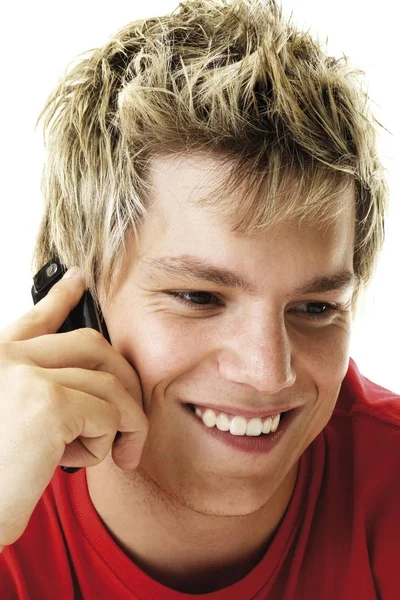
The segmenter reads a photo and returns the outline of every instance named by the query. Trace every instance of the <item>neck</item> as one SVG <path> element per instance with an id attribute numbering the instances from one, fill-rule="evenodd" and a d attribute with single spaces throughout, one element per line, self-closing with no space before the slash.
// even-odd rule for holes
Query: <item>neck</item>
<path id="1" fill-rule="evenodd" d="M 87 480 L 91 499 L 99 515 L 114 539 L 137 566 L 158 582 L 178 591 L 186 593 L 208 593 L 229 586 L 243 578 L 262 558 L 286 510 L 294 488 L 297 475 L 297 465 L 289 473 L 278 489 L 262 507 L 248 516 L 218 516 L 199 513 L 165 492 L 139 467 L 134 473 L 118 470 L 109 456 L 99 465 L 87 469 Z"/>

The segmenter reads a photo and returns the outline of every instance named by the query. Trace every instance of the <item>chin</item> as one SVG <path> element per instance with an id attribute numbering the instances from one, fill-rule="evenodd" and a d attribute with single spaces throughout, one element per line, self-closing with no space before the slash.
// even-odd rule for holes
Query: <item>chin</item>
<path id="1" fill-rule="evenodd" d="M 243 517 L 248 516 L 257 512 L 263 507 L 266 501 L 261 504 L 251 503 L 249 502 L 245 509 L 243 506 L 222 505 L 221 502 L 216 501 L 214 506 L 210 506 L 210 503 L 199 503 L 190 499 L 182 498 L 180 500 L 181 504 L 191 511 L 200 515 L 220 517 Z"/>
<path id="2" fill-rule="evenodd" d="M 200 515 L 234 517 L 241 517 L 250 515 L 257 512 L 266 504 L 273 494 L 271 487 L 266 485 L 265 480 L 249 486 L 249 481 L 240 481 L 236 479 L 222 482 L 220 478 L 214 487 L 211 481 L 204 482 L 200 485 L 184 483 L 180 480 L 175 482 L 167 481 L 160 473 L 154 474 L 142 461 L 136 472 L 141 478 L 148 490 L 152 489 L 152 495 L 160 496 L 173 508 L 185 508 Z"/>

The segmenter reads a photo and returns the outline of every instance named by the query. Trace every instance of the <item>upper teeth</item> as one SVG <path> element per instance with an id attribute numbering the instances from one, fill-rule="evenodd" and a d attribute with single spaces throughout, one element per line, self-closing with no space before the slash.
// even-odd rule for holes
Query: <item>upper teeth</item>
<path id="1" fill-rule="evenodd" d="M 196 406 L 195 411 L 196 415 L 201 418 L 205 426 L 209 428 L 217 427 L 220 431 L 230 431 L 231 434 L 241 436 L 245 435 L 250 436 L 258 436 L 262 433 L 266 434 L 277 431 L 280 420 L 280 414 L 263 419 L 259 418 L 252 418 L 248 420 L 242 416 L 231 416 L 224 413 L 216 414 L 214 410 L 207 408 L 204 412 Z"/>

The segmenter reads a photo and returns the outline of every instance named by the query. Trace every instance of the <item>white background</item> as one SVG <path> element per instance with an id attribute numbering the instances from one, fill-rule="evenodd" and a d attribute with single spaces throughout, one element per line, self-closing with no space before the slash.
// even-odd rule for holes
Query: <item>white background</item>
<path id="1" fill-rule="evenodd" d="M 124 0 L 108 3 L 91 0 L 71 0 L 67 3 L 38 0 L 31 2 L 6 3 L 0 12 L 1 152 L 0 253 L 1 276 L 0 309 L 0 330 L 31 308 L 32 303 L 30 290 L 33 274 L 30 269 L 32 249 L 41 213 L 40 179 L 43 156 L 41 134 L 33 132 L 35 121 L 49 93 L 53 89 L 67 64 L 79 53 L 105 43 L 116 30 L 134 19 L 168 13 L 177 6 L 178 0 L 148 0 L 144 3 Z M 399 135 L 398 30 L 395 3 L 391 0 L 381 0 L 378 4 L 361 0 L 337 0 L 333 3 L 319 0 L 283 0 L 284 11 L 288 16 L 292 10 L 294 22 L 304 29 L 309 29 L 323 41 L 328 38 L 328 52 L 336 56 L 347 55 L 356 67 L 366 72 L 366 82 L 376 116 L 392 134 L 382 133 L 380 139 L 380 153 L 386 168 L 391 194 L 391 206 L 387 221 L 387 240 L 376 276 L 354 325 L 351 354 L 364 374 L 381 385 L 400 393 L 400 356 L 397 341 L 400 337 L 400 316 L 398 303 L 400 295 L 400 268 Z"/>

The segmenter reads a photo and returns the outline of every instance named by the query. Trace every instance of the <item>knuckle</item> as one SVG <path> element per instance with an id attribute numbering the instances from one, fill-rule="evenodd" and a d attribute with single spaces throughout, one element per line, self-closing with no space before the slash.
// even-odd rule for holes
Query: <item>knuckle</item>
<path id="1" fill-rule="evenodd" d="M 30 365 L 23 363 L 14 363 L 12 366 L 12 371 L 13 375 L 17 380 L 24 381 L 31 376 L 32 370 L 30 366 Z"/>
<path id="2" fill-rule="evenodd" d="M 105 404 L 103 404 L 103 407 L 107 414 L 107 418 L 114 420 L 115 422 L 114 424 L 118 425 L 121 417 L 121 414 L 119 408 L 110 402 L 105 401 Z"/>
<path id="3" fill-rule="evenodd" d="M 1 381 L 3 388 L 7 388 L 7 396 L 5 396 L 5 400 L 11 403 L 12 411 L 22 409 L 37 388 L 37 384 L 34 380 L 32 369 L 29 365 L 21 363 L 14 363 L 12 362 L 9 364 L 2 363 L 1 374 Z"/>
<path id="4" fill-rule="evenodd" d="M 101 341 L 105 341 L 104 338 L 101 333 L 97 330 L 93 328 L 88 327 L 82 329 L 86 334 L 86 335 L 90 337 L 94 340 L 96 341 L 100 340 Z"/>
<path id="5" fill-rule="evenodd" d="M 73 334 L 77 336 L 83 336 L 85 343 L 91 343 L 94 345 L 105 342 L 105 339 L 101 333 L 95 329 L 88 327 L 84 327 L 73 331 Z"/>
<path id="6" fill-rule="evenodd" d="M 0 365 L 2 365 L 9 361 L 10 358 L 14 358 L 15 354 L 15 345 L 19 342 L 7 341 L 1 341 L 0 339 Z"/>
<path id="7" fill-rule="evenodd" d="M 58 430 L 60 433 L 60 438 L 62 439 L 64 444 L 69 444 L 78 437 L 82 428 L 82 424 L 78 419 L 73 417 L 70 414 L 68 419 L 62 419 L 58 424 Z M 52 442 L 54 448 L 58 447 L 56 443 Z M 51 441 L 50 438 L 49 436 L 49 441 Z"/>
<path id="8" fill-rule="evenodd" d="M 31 366 L 23 363 L 13 363 L 10 369 L 11 381 L 19 386 L 25 387 L 26 385 L 30 385 L 30 381 L 32 378 L 33 372 Z"/>
<path id="9" fill-rule="evenodd" d="M 114 405 L 110 404 L 109 406 L 111 407 L 112 416 L 114 420 L 114 426 L 117 427 L 120 425 L 121 417 L 121 413 L 119 409 Z"/>
<path id="10" fill-rule="evenodd" d="M 41 402 L 48 408 L 52 408 L 56 405 L 65 403 L 66 399 L 67 391 L 64 387 L 55 381 L 47 380 L 43 380 L 40 392 L 41 394 Z"/>
<path id="11" fill-rule="evenodd" d="M 100 377 L 101 383 L 101 384 L 107 388 L 113 388 L 117 387 L 122 389 L 123 387 L 121 383 L 117 377 L 113 374 L 106 371 L 98 371 L 98 376 Z"/>
<path id="12" fill-rule="evenodd" d="M 91 457 L 87 459 L 87 466 L 94 466 L 99 464 L 106 458 L 110 451 L 112 447 L 115 435 L 114 430 L 111 433 L 104 435 L 100 443 L 96 446 L 96 450 L 92 449 L 90 451 Z"/>

